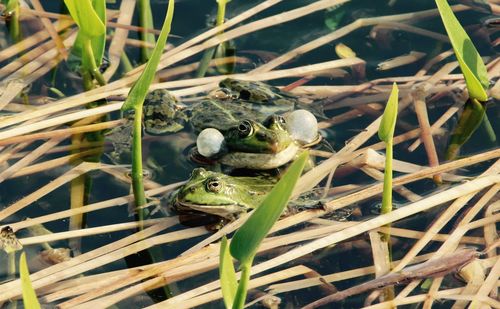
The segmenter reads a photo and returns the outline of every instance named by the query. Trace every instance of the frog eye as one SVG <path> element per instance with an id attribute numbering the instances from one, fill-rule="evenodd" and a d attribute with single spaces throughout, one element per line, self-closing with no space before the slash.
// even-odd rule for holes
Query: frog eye
<path id="1" fill-rule="evenodd" d="M 207 181 L 206 186 L 207 190 L 212 191 L 210 192 L 219 193 L 222 188 L 222 184 L 220 180 L 216 178 L 215 178 Z"/>
<path id="2" fill-rule="evenodd" d="M 251 123 L 247 120 L 244 120 L 239 124 L 238 129 L 239 134 L 241 137 L 245 137 L 250 136 L 253 132 L 253 127 Z"/>

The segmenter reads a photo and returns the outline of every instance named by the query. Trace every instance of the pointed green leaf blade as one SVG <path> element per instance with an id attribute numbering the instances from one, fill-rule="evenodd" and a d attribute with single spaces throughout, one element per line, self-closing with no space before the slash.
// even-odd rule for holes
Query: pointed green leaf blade
<path id="1" fill-rule="evenodd" d="M 170 33 L 174 10 L 174 0 L 170 0 L 168 4 L 167 13 L 157 42 L 153 50 L 151 57 L 147 63 L 145 68 L 141 75 L 131 89 L 121 109 L 123 112 L 137 108 L 141 108 L 148 91 L 150 85 L 153 80 L 160 58 L 165 46 L 168 35 Z"/>
<path id="2" fill-rule="evenodd" d="M 79 27 L 81 32 L 88 37 L 92 37 L 101 35 L 105 34 L 105 28 L 104 24 L 92 6 L 90 0 L 64 0 L 65 3 L 72 17 Z"/>
<path id="3" fill-rule="evenodd" d="M 233 263 L 231 255 L 230 255 L 226 236 L 224 236 L 221 241 L 220 248 L 220 255 L 219 270 L 221 285 L 221 289 L 223 296 L 223 298 L 226 308 L 231 308 L 234 302 L 235 297 L 237 289 L 237 281 L 236 274 Z"/>
<path id="4" fill-rule="evenodd" d="M 487 95 L 485 89 L 489 88 L 489 80 L 487 74 L 486 68 L 478 52 L 467 34 L 462 27 L 448 4 L 446 0 L 435 0 L 442 19 L 455 53 L 466 82 L 470 97 L 483 102 L 487 100 Z"/>
<path id="5" fill-rule="evenodd" d="M 92 37 L 92 43 L 91 43 L 93 51 L 95 61 L 98 67 L 102 64 L 102 60 L 104 53 L 106 41 L 106 33 L 105 29 L 106 21 L 106 0 L 93 0 L 93 6 L 97 15 L 103 24 L 104 26 L 104 32 L 96 37 Z"/>
<path id="6" fill-rule="evenodd" d="M 301 174 L 308 157 L 308 152 L 306 151 L 299 156 L 299 157 L 289 168 L 285 174 L 264 199 L 262 202 L 243 225 L 235 234 L 231 242 L 230 247 L 231 255 L 237 259 L 243 264 L 252 259 L 259 245 L 272 227 L 283 211 L 288 202 L 297 181 Z"/>
<path id="7" fill-rule="evenodd" d="M 378 133 L 379 138 L 383 141 L 386 142 L 392 138 L 394 133 L 397 116 L 398 110 L 398 101 L 399 91 L 396 83 L 393 83 L 393 85 L 390 96 L 386 105 L 379 128 Z"/>
<path id="8" fill-rule="evenodd" d="M 139 14 L 139 19 L 140 25 L 144 30 L 140 32 L 141 40 L 146 43 L 155 44 L 155 34 L 145 30 L 154 29 L 153 13 L 152 12 L 151 5 L 149 0 L 139 0 L 138 4 Z M 141 48 L 141 56 L 143 62 L 147 62 L 151 57 L 152 53 L 152 49 L 146 45 Z"/>
<path id="9" fill-rule="evenodd" d="M 19 264 L 22 289 L 23 301 L 24 307 L 27 308 L 34 309 L 41 308 L 31 282 L 25 252 L 22 252 L 20 258 Z"/>

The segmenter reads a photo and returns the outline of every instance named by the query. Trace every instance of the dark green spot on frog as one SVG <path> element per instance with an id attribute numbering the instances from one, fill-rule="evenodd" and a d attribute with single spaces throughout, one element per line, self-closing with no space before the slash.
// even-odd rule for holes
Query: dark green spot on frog
<path id="1" fill-rule="evenodd" d="M 150 92 L 145 99 L 143 107 L 143 120 L 145 132 L 152 135 L 161 135 L 181 130 L 184 126 L 179 121 L 186 121 L 187 117 L 177 103 L 178 103 L 175 97 L 166 90 L 162 89 L 158 89 Z"/>

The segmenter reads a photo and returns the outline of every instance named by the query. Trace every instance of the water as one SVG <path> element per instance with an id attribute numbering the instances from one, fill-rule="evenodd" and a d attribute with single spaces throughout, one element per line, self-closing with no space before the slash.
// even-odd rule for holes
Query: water
<path id="1" fill-rule="evenodd" d="M 367 63 L 365 80 L 358 80 L 348 68 L 346 78 L 316 77 L 306 85 L 350 85 L 387 77 L 412 76 L 432 57 L 450 48 L 448 44 L 434 39 L 403 31 L 391 32 L 380 28 L 366 27 L 291 60 L 279 68 L 285 69 L 337 59 L 333 48 L 338 41 L 346 44 Z M 234 40 L 238 56 L 248 57 L 251 62 L 236 66 L 236 72 L 244 74 L 267 61 L 267 57 L 275 57 L 348 24 L 359 18 L 399 14 L 434 8 L 434 1 L 378 1 L 352 1 L 334 10 L 320 11 L 298 19 L 243 36 Z M 197 164 L 187 158 L 196 138 L 188 128 L 176 135 L 144 137 L 144 154 L 147 167 L 155 166 L 152 180 L 163 185 L 185 180 Z M 322 274 L 326 274 L 371 265 L 371 252 L 365 237 L 356 242 L 337 246 L 302 258 L 287 266 L 303 264 Z M 171 37 L 169 43 L 177 45 L 208 29 L 216 13 L 216 1 L 201 1 L 186 0 L 177 2 Z M 28 176 L 6 180 L 0 187 L 0 204 L 8 206 L 53 180 L 73 166 L 67 165 Z M 33 218 L 68 209 L 70 201 L 69 188 L 66 184 L 3 221 L 2 225 L 16 222 L 28 217 Z M 76 77 L 62 64 L 56 73 L 50 73 L 33 83 L 28 93 L 30 97 L 53 95 L 46 89 L 50 86 L 56 86 L 68 96 L 83 91 L 78 77 L 68 83 L 68 76 Z M 92 184 L 88 203 L 94 203 L 129 194 L 129 187 L 102 171 L 95 171 L 91 174 Z M 491 15 L 476 11 L 459 13 L 459 19 L 471 36 L 480 54 L 490 60 L 497 55 L 488 38 L 486 29 L 478 27 L 481 20 Z M 340 150 L 346 142 L 363 130 L 376 118 L 366 113 L 363 117 L 351 119 L 323 132 L 335 149 Z M 93 227 L 133 221 L 125 205 L 91 212 L 86 217 L 87 227 Z M 291 308 L 303 305 L 324 295 L 317 287 L 281 294 L 283 307 Z M 417 62 L 387 71 L 377 71 L 377 64 L 385 60 L 405 54 L 411 51 L 425 52 L 427 56 Z M 130 230 L 82 238 L 82 252 L 88 252 L 130 235 Z M 461 151 L 463 155 L 469 155 L 497 147 L 496 143 L 488 142 L 484 128 L 480 127 Z M 407 149 L 413 140 L 395 146 L 395 158 L 421 165 L 428 165 L 423 146 L 410 153 Z M 163 259 L 172 259 L 207 236 L 200 236 L 191 239 L 175 242 L 162 247 Z M 217 271 L 211 271 L 177 283 L 173 290 L 185 291 L 217 279 Z M 431 125 L 454 103 L 449 96 L 430 100 L 427 105 Z M 248 22 L 279 13 L 314 1 L 285 1 L 251 18 Z M 400 114 L 396 135 L 418 126 L 414 111 L 410 107 Z M 374 181 L 360 171 L 335 179 L 334 185 L 354 184 L 365 185 Z M 233 1 L 228 4 L 227 14 L 230 19 L 261 1 Z M 403 223 L 405 228 L 425 230 L 436 214 L 431 213 Z M 414 22 L 412 25 L 439 33 L 445 33 L 439 17 Z M 439 188 L 431 180 L 422 180 L 407 187 L 422 196 Z M 160 30 L 166 7 L 166 1 L 151 1 L 156 28 Z M 499 132 L 499 110 L 497 102 L 489 104 L 487 115 L 495 131 Z M 123 259 L 86 273 L 86 275 L 121 269 L 128 267 Z M 412 241 L 404 239 L 395 243 L 394 259 L 401 258 L 411 246 Z M 57 220 L 44 225 L 53 232 L 67 231 L 68 220 Z M 141 62 L 138 48 L 129 46 L 124 49 L 133 64 Z M 62 12 L 62 2 L 42 1 L 45 11 Z M 152 302 L 149 297 L 143 296 L 121 303 L 141 307 Z M 344 304 L 343 308 L 361 307 L 364 297 L 352 297 Z M 360 204 L 363 214 L 368 219 L 370 207 L 381 200 L 375 198 Z M 343 289 L 364 281 L 367 277 L 335 283 L 338 289 Z M 441 159 L 446 147 L 448 134 L 435 140 Z M 481 172 L 490 164 L 481 164 L 460 172 L 472 176 Z M 345 107 L 325 111 L 328 118 L 335 117 L 351 109 Z M 294 77 L 270 81 L 274 85 L 286 85 L 299 79 Z M 108 142 L 102 162 L 112 163 L 109 157 L 112 150 Z M 278 250 L 257 258 L 259 262 L 283 253 Z M 35 256 L 41 247 L 27 246 L 28 256 Z M 202 55 L 198 54 L 178 64 L 180 65 L 198 61 Z M 450 130 L 457 121 L 454 116 L 443 128 Z M 205 308 L 221 308 L 222 302 L 206 304 Z M 429 73 L 435 73 L 441 66 L 441 62 L 430 68 Z M 2 36 L 7 37 L 7 28 L 0 22 Z M 60 241 L 51 245 L 65 247 L 68 241 Z M 451 307 L 450 301 L 435 305 L 445 308 Z M 108 9 L 118 9 L 120 2 L 108 5 Z M 43 161 L 61 156 L 54 154 L 45 156 Z M 34 149 L 42 143 L 36 141 L 27 149 Z M 395 201 L 405 203 L 405 199 L 396 194 Z M 132 31 L 129 38 L 139 39 L 138 35 Z M 375 135 L 367 144 L 379 142 Z M 191 78 L 188 73 L 175 79 Z M 6 254 L 1 254 L 0 262 L 6 261 Z M 115 112 L 109 116 L 114 119 L 120 116 Z M 426 249 L 433 252 L 437 247 L 433 245 Z M 133 24 L 138 25 L 138 18 L 134 15 Z M 450 279 L 446 283 L 452 285 L 457 284 Z M 67 140 L 60 145 L 69 145 L 71 141 Z M 2 279 L 6 278 L 5 271 L 1 271 Z M 173 228 L 179 230 L 185 228 L 178 225 Z M 385 105 L 385 100 L 374 101 Z M 210 70 L 209 75 L 218 73 Z M 163 216 L 158 212 L 155 217 Z"/>

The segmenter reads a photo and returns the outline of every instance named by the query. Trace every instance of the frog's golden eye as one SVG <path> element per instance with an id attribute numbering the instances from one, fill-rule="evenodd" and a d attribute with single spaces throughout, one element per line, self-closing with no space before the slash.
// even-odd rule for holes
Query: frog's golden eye
<path id="1" fill-rule="evenodd" d="M 216 178 L 214 178 L 209 180 L 208 180 L 206 184 L 207 190 L 212 191 L 210 192 L 219 193 L 222 188 L 222 184 L 220 180 Z"/>
<path id="2" fill-rule="evenodd" d="M 251 123 L 247 120 L 243 120 L 238 126 L 238 130 L 240 137 L 245 137 L 250 136 L 253 132 L 253 127 Z"/>

